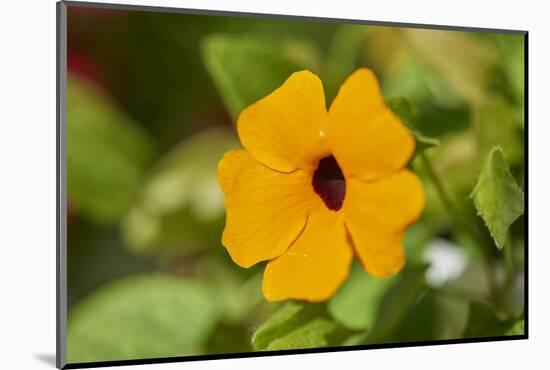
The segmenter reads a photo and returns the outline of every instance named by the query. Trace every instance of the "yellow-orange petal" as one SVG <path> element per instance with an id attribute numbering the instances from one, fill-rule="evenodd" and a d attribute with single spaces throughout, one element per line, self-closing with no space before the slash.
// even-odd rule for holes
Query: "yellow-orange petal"
<path id="1" fill-rule="evenodd" d="M 387 175 L 404 167 L 414 152 L 415 146 L 415 141 L 407 128 L 394 113 L 386 107 L 376 78 L 370 70 L 363 68 L 354 72 L 342 85 L 329 110 L 329 121 L 327 131 L 327 137 L 334 155 L 346 176 L 359 178 L 368 181 Z"/>
<path id="2" fill-rule="evenodd" d="M 248 152 L 258 160 L 273 169 L 284 172 L 289 172 L 299 168 L 311 170 L 316 165 L 316 161 L 327 152 L 326 144 L 321 131 L 326 126 L 327 116 L 324 93 L 322 84 L 318 77 L 309 71 L 295 72 L 285 81 L 283 85 L 267 96 L 243 110 L 238 119 L 237 129 L 241 142 Z"/>
<path id="3" fill-rule="evenodd" d="M 380 277 L 392 275 L 400 270 L 404 263 L 404 256 L 402 244 L 404 229 L 418 218 L 424 208 L 425 200 L 422 185 L 417 176 L 408 170 L 403 170 L 397 173 L 369 184 L 353 178 L 346 180 L 346 197 L 342 208 L 346 225 L 350 232 L 355 250 L 363 266 L 370 274 Z"/>
<path id="4" fill-rule="evenodd" d="M 348 276 L 353 253 L 352 248 L 347 239 L 346 231 L 340 214 L 327 210 L 322 206 L 310 216 L 303 232 L 287 251 L 279 257 L 268 262 L 263 279 L 263 290 L 265 298 L 270 301 L 277 301 L 287 299 L 298 299 L 316 302 L 327 300 L 335 293 Z"/>
<path id="5" fill-rule="evenodd" d="M 381 278 L 391 276 L 399 272 L 403 267 L 405 263 L 405 258 L 403 244 L 404 231 L 397 232 L 393 230 L 387 229 L 375 224 L 364 224 L 358 227 L 354 222 L 346 225 L 348 225 L 356 253 L 362 266 L 367 272 L 373 276 Z"/>
<path id="6" fill-rule="evenodd" d="M 226 153 L 219 163 L 217 175 L 219 183 L 225 195 L 226 223 L 222 238 L 222 242 L 235 262 L 242 267 L 249 267 L 260 261 L 272 259 L 284 253 L 304 228 L 307 217 L 320 201 L 311 189 L 311 178 L 302 171 L 297 171 L 288 174 L 277 172 L 260 163 L 244 150 L 235 150 Z"/>

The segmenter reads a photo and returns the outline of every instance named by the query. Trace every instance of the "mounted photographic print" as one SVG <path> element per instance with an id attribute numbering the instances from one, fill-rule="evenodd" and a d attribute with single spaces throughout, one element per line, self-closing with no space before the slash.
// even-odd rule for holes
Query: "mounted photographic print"
<path id="1" fill-rule="evenodd" d="M 527 163 L 526 32 L 299 17 L 61 1 L 58 5 L 58 366 L 66 368 L 379 348 L 502 340 L 527 339 Z"/>

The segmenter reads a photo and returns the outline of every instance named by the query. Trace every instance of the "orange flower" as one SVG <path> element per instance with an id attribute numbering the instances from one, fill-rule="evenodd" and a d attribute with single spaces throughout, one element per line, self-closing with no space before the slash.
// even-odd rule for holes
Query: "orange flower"
<path id="1" fill-rule="evenodd" d="M 292 74 L 282 86 L 269 95 L 246 108 L 239 116 L 237 130 L 245 150 L 235 150 L 226 153 L 218 165 L 218 180 L 224 193 L 227 216 L 222 241 L 236 264 L 247 268 L 261 261 L 268 260 L 263 280 L 263 291 L 266 300 L 275 301 L 292 298 L 313 301 L 322 301 L 330 298 L 347 278 L 353 254 L 357 255 L 365 270 L 377 278 L 396 274 L 404 265 L 403 237 L 405 228 L 419 217 L 425 202 L 421 183 L 416 175 L 404 168 L 414 152 L 415 144 L 413 136 L 397 117 L 385 106 L 377 80 L 369 69 L 359 69 L 345 81 L 327 113 L 322 83 L 319 78 L 308 70 Z"/>

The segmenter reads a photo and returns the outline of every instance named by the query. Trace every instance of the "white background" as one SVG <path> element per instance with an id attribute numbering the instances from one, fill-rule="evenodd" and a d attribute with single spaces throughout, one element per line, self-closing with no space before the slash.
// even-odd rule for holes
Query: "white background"
<path id="1" fill-rule="evenodd" d="M 52 368 L 55 351 L 55 185 L 56 181 L 55 168 L 55 0 L 3 1 L 0 26 L 0 94 L 0 327 L 0 369 L 31 369 Z M 529 286 L 529 305 L 530 339 L 521 341 L 454 345 L 287 356 L 126 367 L 136 369 L 250 369 L 308 368 L 373 369 L 414 368 L 433 369 L 491 369 L 548 368 L 548 347 L 550 343 L 550 300 L 549 296 L 550 246 L 547 226 L 550 188 L 550 152 L 550 109 L 549 98 L 550 42 L 548 13 L 542 1 L 474 1 L 464 0 L 446 1 L 324 1 L 274 0 L 263 2 L 251 0 L 128 1 L 126 3 L 180 7 L 328 17 L 529 30 Z"/>

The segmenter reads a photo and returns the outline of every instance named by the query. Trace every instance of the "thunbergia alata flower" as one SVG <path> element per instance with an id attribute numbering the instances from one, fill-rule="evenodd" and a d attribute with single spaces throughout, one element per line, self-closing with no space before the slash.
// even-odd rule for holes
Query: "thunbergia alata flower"
<path id="1" fill-rule="evenodd" d="M 355 253 L 366 271 L 376 277 L 390 276 L 400 271 L 405 262 L 402 241 L 406 227 L 416 220 L 423 210 L 425 201 L 422 185 L 417 176 L 405 167 L 415 150 L 415 139 L 397 116 L 385 104 L 376 78 L 370 70 L 362 68 L 355 72 L 344 82 L 327 112 L 322 82 L 310 71 L 295 72 L 275 91 L 242 111 L 237 122 L 237 131 L 244 149 L 227 152 L 218 164 L 218 180 L 224 193 L 227 216 L 222 241 L 235 263 L 243 267 L 249 267 L 261 261 L 268 260 L 263 279 L 263 292 L 266 300 L 275 301 L 293 298 L 317 302 L 330 298 L 348 277 L 351 261 Z"/>

